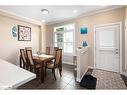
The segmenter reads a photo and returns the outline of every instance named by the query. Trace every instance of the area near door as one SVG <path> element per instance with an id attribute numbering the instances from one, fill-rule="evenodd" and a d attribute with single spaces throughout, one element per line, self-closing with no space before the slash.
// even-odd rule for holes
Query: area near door
<path id="1" fill-rule="evenodd" d="M 99 26 L 95 27 L 95 66 L 96 68 L 115 72 L 120 72 L 120 24 L 106 24 L 108 25 Z"/>

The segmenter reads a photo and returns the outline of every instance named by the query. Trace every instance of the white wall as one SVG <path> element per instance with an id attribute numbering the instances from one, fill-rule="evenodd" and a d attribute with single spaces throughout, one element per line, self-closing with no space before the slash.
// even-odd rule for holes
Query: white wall
<path id="1" fill-rule="evenodd" d="M 40 31 L 40 27 L 36 25 L 21 21 L 11 18 L 5 16 L 1 16 L 0 14 L 0 58 L 8 61 L 14 64 L 19 64 L 19 49 L 29 46 L 31 46 L 32 47 L 34 52 L 37 52 L 35 51 L 39 50 L 39 43 L 40 43 L 39 39 Z M 18 41 L 17 36 L 16 38 L 12 36 L 12 27 L 14 26 L 18 26 L 16 25 L 21 25 L 31 27 L 31 41 Z"/>

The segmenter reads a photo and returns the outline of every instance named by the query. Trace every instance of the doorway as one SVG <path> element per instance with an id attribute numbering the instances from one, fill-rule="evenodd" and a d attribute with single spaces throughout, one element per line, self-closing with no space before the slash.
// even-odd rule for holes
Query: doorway
<path id="1" fill-rule="evenodd" d="M 121 72 L 121 56 L 122 58 L 121 53 L 122 53 L 121 48 L 122 44 L 121 46 L 121 23 L 112 23 L 114 24 L 99 25 L 95 27 L 95 68 L 96 68 L 109 71 L 118 72 L 118 73 Z"/>

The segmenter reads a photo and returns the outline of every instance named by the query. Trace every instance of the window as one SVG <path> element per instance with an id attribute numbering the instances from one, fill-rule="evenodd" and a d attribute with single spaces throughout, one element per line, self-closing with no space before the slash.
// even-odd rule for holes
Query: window
<path id="1" fill-rule="evenodd" d="M 73 54 L 74 52 L 74 24 L 71 24 L 62 26 L 58 27 L 55 27 L 54 30 L 54 38 L 55 42 L 54 40 L 54 45 L 55 47 L 59 47 L 59 48 L 63 49 L 63 53 L 68 53 Z"/>

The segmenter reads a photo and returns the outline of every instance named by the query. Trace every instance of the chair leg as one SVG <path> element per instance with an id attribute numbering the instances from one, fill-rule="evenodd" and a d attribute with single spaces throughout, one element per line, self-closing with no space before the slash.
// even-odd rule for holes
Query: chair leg
<path id="1" fill-rule="evenodd" d="M 32 69 L 30 65 L 30 70 L 32 73 Z"/>
<path id="2" fill-rule="evenodd" d="M 52 71 L 54 75 L 55 80 L 56 80 L 55 71 L 55 69 L 52 69 Z"/>
<path id="3" fill-rule="evenodd" d="M 22 60 L 20 55 L 20 66 L 22 69 Z"/>
<path id="4" fill-rule="evenodd" d="M 41 83 L 44 83 L 44 71 L 42 66 L 41 71 Z"/>
<path id="5" fill-rule="evenodd" d="M 27 65 L 26 68 L 27 71 L 29 69 Z"/>
<path id="6" fill-rule="evenodd" d="M 47 68 L 45 66 L 45 77 L 47 74 Z"/>
<path id="7" fill-rule="evenodd" d="M 36 72 L 39 76 L 39 69 L 37 69 Z"/>
<path id="8" fill-rule="evenodd" d="M 59 67 L 59 71 L 60 77 L 62 77 L 62 73 L 61 75 L 62 71 Z"/>

